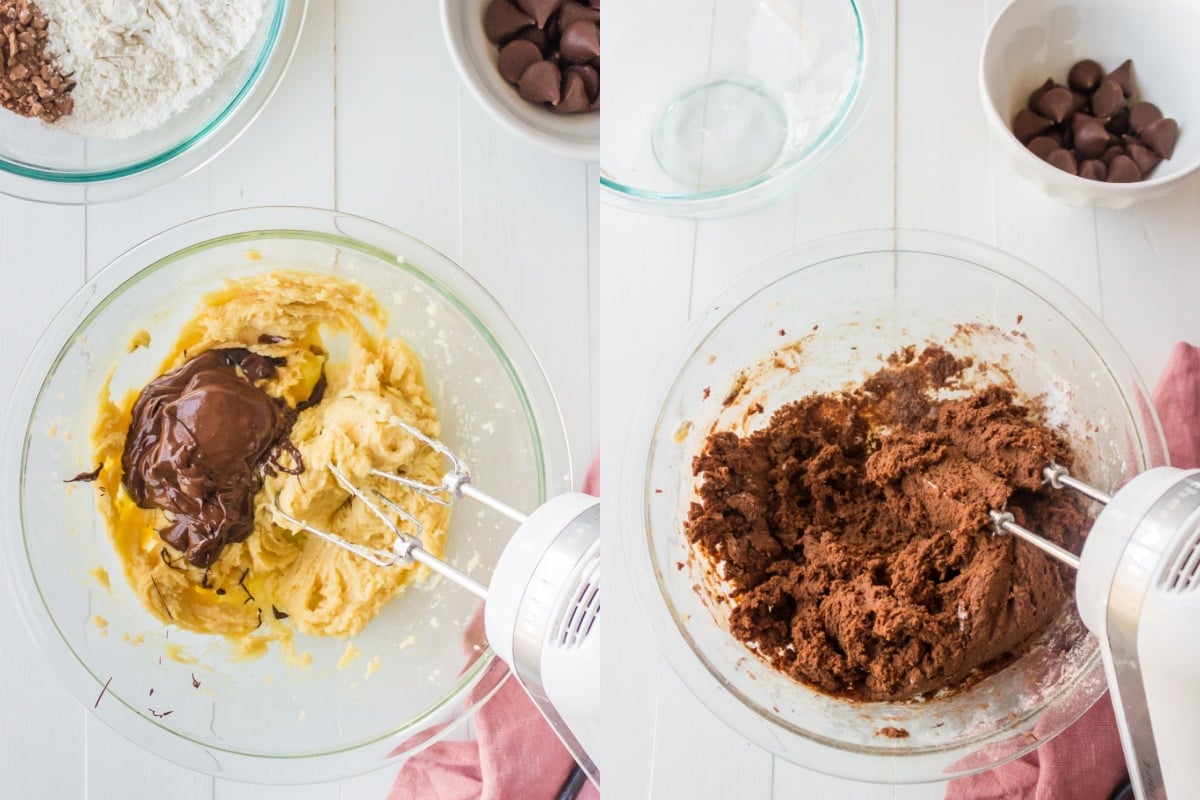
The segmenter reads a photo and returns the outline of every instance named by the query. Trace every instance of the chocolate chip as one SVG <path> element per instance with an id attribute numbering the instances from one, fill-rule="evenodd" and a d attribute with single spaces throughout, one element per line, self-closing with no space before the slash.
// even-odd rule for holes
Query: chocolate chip
<path id="1" fill-rule="evenodd" d="M 1070 68 L 1067 79 L 1070 89 L 1081 92 L 1089 92 L 1095 89 L 1103 77 L 1103 68 L 1097 61 L 1086 59 L 1078 62 Z"/>
<path id="2" fill-rule="evenodd" d="M 1045 82 L 1031 92 L 1028 99 L 1027 106 L 1030 110 L 1036 110 L 1038 104 L 1042 96 L 1048 91 L 1056 86 L 1052 78 L 1047 78 Z"/>
<path id="3" fill-rule="evenodd" d="M 1126 153 L 1136 164 L 1143 176 L 1148 175 L 1151 170 L 1159 163 L 1163 160 L 1160 155 L 1148 147 L 1136 142 L 1133 142 L 1126 145 Z"/>
<path id="4" fill-rule="evenodd" d="M 517 84 L 525 70 L 532 64 L 542 60 L 542 53 L 536 45 L 528 41 L 515 39 L 502 46 L 498 55 L 498 68 L 501 75 L 510 83 Z"/>
<path id="5" fill-rule="evenodd" d="M 575 113 L 588 110 L 590 102 L 582 77 L 577 73 L 568 72 L 564 75 L 563 80 L 562 96 L 560 102 L 551 109 L 558 113 Z"/>
<path id="6" fill-rule="evenodd" d="M 549 52 L 553 46 L 546 31 L 531 25 L 517 33 L 514 39 L 529 41 L 539 48 L 542 53 Z"/>
<path id="7" fill-rule="evenodd" d="M 492 44 L 500 44 L 506 42 L 522 29 L 535 24 L 534 19 L 518 8 L 508 0 L 492 0 L 485 11 L 483 23 L 485 34 Z"/>
<path id="8" fill-rule="evenodd" d="M 572 65 L 566 68 L 566 73 L 571 74 L 578 74 L 582 79 L 590 102 L 594 102 L 599 98 L 600 92 L 600 72 L 590 65 Z"/>
<path id="9" fill-rule="evenodd" d="M 563 0 L 516 0 L 517 6 L 535 20 L 537 27 L 545 29 L 551 17 L 563 4 Z"/>
<path id="10" fill-rule="evenodd" d="M 1079 167 L 1079 176 L 1086 179 L 1100 181 L 1105 181 L 1107 174 L 1107 167 L 1104 162 L 1096 159 L 1090 159 L 1082 162 Z"/>
<path id="11" fill-rule="evenodd" d="M 1111 182 L 1127 182 L 1145 179 L 1162 159 L 1172 155 L 1178 136 L 1178 125 L 1175 120 L 1163 117 L 1159 108 L 1152 103 L 1128 101 L 1133 92 L 1131 61 L 1127 60 L 1106 76 L 1097 61 L 1085 58 L 1072 66 L 1067 77 L 1068 86 L 1056 84 L 1051 76 L 1029 94 L 1029 108 L 1016 113 L 1013 122 L 1013 134 L 1035 155 L 1059 169 L 1090 179 Z"/>
<path id="12" fill-rule="evenodd" d="M 544 28 L 546 32 L 552 48 L 557 48 L 562 29 L 558 15 L 554 15 L 547 23 Z"/>
<path id="13" fill-rule="evenodd" d="M 1142 129 L 1151 123 L 1163 117 L 1161 110 L 1153 103 L 1144 101 L 1131 104 L 1129 111 L 1129 126 L 1136 133 L 1140 133 Z"/>
<path id="14" fill-rule="evenodd" d="M 1078 170 L 1077 161 L 1075 155 L 1070 151 L 1064 148 L 1059 148 L 1050 153 L 1046 159 L 1048 163 L 1057 168 L 1073 175 L 1077 174 Z"/>
<path id="15" fill-rule="evenodd" d="M 562 6 L 559 12 L 559 22 L 564 30 L 576 21 L 583 19 L 599 25 L 600 19 L 599 9 L 587 6 L 573 0 L 567 0 Z"/>
<path id="16" fill-rule="evenodd" d="M 1102 81 L 1092 96 L 1091 103 L 1091 108 L 1094 115 L 1100 117 L 1110 117 L 1125 106 L 1125 96 L 1120 85 L 1112 80 L 1107 79 Z"/>
<path id="17" fill-rule="evenodd" d="M 484 18 L 485 33 L 492 42 L 501 45 L 497 58 L 497 69 L 504 79 L 516 85 L 521 98 L 559 113 L 575 113 L 597 110 L 599 106 L 599 68 L 600 40 L 598 2 L 583 3 L 578 0 L 491 0 Z M 571 73 L 575 78 L 568 79 L 568 67 L 579 67 Z"/>
<path id="18" fill-rule="evenodd" d="M 1175 120 L 1171 118 L 1161 118 L 1146 125 L 1140 132 L 1141 139 L 1159 155 L 1166 159 L 1170 158 L 1173 153 L 1174 147 L 1178 137 L 1178 126 Z"/>
<path id="19" fill-rule="evenodd" d="M 1129 122 L 1130 116 L 1128 108 L 1119 111 L 1111 117 L 1105 126 L 1108 131 L 1113 134 L 1118 136 L 1126 133 L 1129 129 Z"/>
<path id="20" fill-rule="evenodd" d="M 1050 120 L 1028 109 L 1018 111 L 1013 123 L 1013 132 L 1022 143 L 1026 143 L 1051 128 L 1054 123 Z"/>
<path id="21" fill-rule="evenodd" d="M 1056 86 L 1046 91 L 1039 99 L 1033 110 L 1056 123 L 1062 123 L 1074 109 L 1074 99 L 1070 90 Z"/>
<path id="22" fill-rule="evenodd" d="M 599 28 L 595 23 L 585 20 L 577 20 L 563 30 L 559 45 L 560 51 L 565 59 L 572 63 L 585 64 L 600 54 L 600 33 Z"/>
<path id="23" fill-rule="evenodd" d="M 1118 155 L 1109 163 L 1106 182 L 1122 183 L 1136 182 L 1142 180 L 1143 176 L 1135 162 L 1128 155 Z"/>
<path id="24" fill-rule="evenodd" d="M 1125 97 L 1127 98 L 1131 96 L 1133 92 L 1133 88 L 1131 72 L 1132 61 L 1127 59 L 1115 69 L 1106 76 L 1106 80 L 1111 80 L 1115 82 L 1120 86 Z"/>
<path id="25" fill-rule="evenodd" d="M 518 85 L 519 95 L 530 102 L 556 105 L 561 97 L 561 83 L 562 77 L 559 68 L 551 61 L 543 60 L 529 66 L 522 75 Z"/>
<path id="26" fill-rule="evenodd" d="M 1039 158 L 1045 160 L 1050 153 L 1061 147 L 1061 142 L 1049 136 L 1037 136 L 1028 143 L 1027 148 Z"/>
<path id="27" fill-rule="evenodd" d="M 1084 158 L 1097 158 L 1105 151 L 1111 140 L 1110 135 L 1105 128 L 1102 120 L 1083 114 L 1076 114 L 1072 119 L 1072 136 L 1073 146 L 1078 155 Z"/>

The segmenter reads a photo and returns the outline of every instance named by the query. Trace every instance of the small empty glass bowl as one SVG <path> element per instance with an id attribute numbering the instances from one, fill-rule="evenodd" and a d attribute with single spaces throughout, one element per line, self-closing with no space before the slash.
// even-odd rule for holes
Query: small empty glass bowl
<path id="1" fill-rule="evenodd" d="M 836 148 L 855 124 L 865 106 L 878 60 L 870 0 L 666 0 L 605 11 L 611 16 L 606 48 L 601 180 L 610 202 L 641 211 L 673 216 L 713 217 L 740 212 L 782 196 Z"/>
<path id="2" fill-rule="evenodd" d="M 161 125 L 126 139 L 85 138 L 7 111 L 0 111 L 0 193 L 27 199 L 62 204 L 80 204 L 115 201 L 137 195 L 196 170 L 223 151 L 254 121 L 274 92 L 286 70 L 298 42 L 308 0 L 266 0 L 258 26 L 246 47 L 229 63 L 214 84 Z"/>
<path id="3" fill-rule="evenodd" d="M 993 767 L 1038 746 L 1074 721 L 1102 695 L 1106 685 L 1096 643 L 1071 607 L 1016 662 L 966 688 L 919 702 L 869 703 L 838 699 L 810 689 L 768 666 L 728 632 L 728 609 L 697 589 L 709 576 L 690 554 L 682 526 L 695 495 L 692 462 L 711 429 L 742 431 L 764 425 L 776 408 L 814 392 L 834 391 L 860 381 L 881 367 L 881 358 L 907 345 L 939 341 L 954 352 L 1002 366 L 1023 394 L 1044 399 L 1050 424 L 1062 425 L 1078 456 L 1074 469 L 1098 485 L 1114 488 L 1148 467 L 1165 463 L 1165 446 L 1148 395 L 1127 357 L 1098 319 L 1067 290 L 1020 260 L 986 246 L 944 235 L 901 231 L 877 231 L 833 238 L 787 252 L 746 274 L 694 320 L 668 353 L 630 435 L 618 504 L 619 527 L 636 597 L 668 662 L 700 700 L 740 734 L 784 759 L 818 771 L 854 779 L 893 783 L 943 780 Z M 723 403 L 735 381 L 745 384 L 729 409 Z M 906 738 L 887 738 L 883 728 L 907 730 Z M 754 365 L 774 362 L 776 352 L 784 366 L 753 370 Z M 747 409 L 760 402 L 765 412 L 750 416 Z"/>
<path id="4" fill-rule="evenodd" d="M 455 729 L 473 708 L 467 697 L 482 702 L 505 675 L 471 619 L 479 601 L 452 583 L 434 578 L 412 585 L 351 640 L 295 636 L 296 649 L 313 657 L 308 667 L 297 666 L 277 645 L 258 660 L 246 660 L 221 637 L 200 635 L 158 622 L 131 592 L 88 484 L 66 484 L 62 480 L 93 468 L 90 435 L 105 377 L 114 366 L 113 398 L 150 381 L 200 297 L 226 280 L 280 268 L 301 269 L 357 281 L 372 290 L 389 315 L 387 334 L 407 339 L 421 358 L 447 443 L 462 455 L 480 486 L 517 507 L 532 508 L 571 485 L 565 434 L 554 397 L 535 358 L 509 318 L 484 289 L 443 255 L 399 232 L 349 215 L 309 209 L 264 208 L 213 215 L 167 231 L 119 257 L 70 300 L 43 335 L 20 376 L 0 442 L 0 491 L 4 512 L 0 549 L 23 618 L 58 676 L 103 722 L 150 751 L 197 771 L 253 782 L 300 783 L 329 780 L 376 769 Z M 485 584 L 514 527 L 489 510 L 457 508 L 447 538 L 447 560 Z M 130 352 L 127 346 L 142 329 L 150 334 L 149 345 Z"/>

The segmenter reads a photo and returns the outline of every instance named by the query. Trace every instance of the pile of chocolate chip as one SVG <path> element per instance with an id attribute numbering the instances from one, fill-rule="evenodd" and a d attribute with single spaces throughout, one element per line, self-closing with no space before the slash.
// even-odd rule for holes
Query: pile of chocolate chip
<path id="1" fill-rule="evenodd" d="M 1049 78 L 1030 95 L 1027 108 L 1018 112 L 1013 123 L 1013 133 L 1033 153 L 1057 168 L 1087 179 L 1117 183 L 1137 182 L 1146 178 L 1159 162 L 1171 157 L 1178 135 L 1178 125 L 1174 119 L 1165 117 L 1154 103 L 1133 100 L 1132 62 L 1128 59 L 1107 75 L 1095 60 L 1081 60 L 1070 68 L 1066 87 Z"/>
<path id="2" fill-rule="evenodd" d="M 73 99 L 70 94 L 75 85 L 73 80 L 59 72 L 51 55 L 46 50 L 48 21 L 35 4 L 26 0 L 0 0 L 0 106 L 24 116 L 37 117 L 47 122 L 54 122 L 73 111 Z"/>
<path id="3" fill-rule="evenodd" d="M 600 103 L 600 0 L 588 0 L 588 4 L 570 0 L 491 0 L 483 16 L 484 31 L 489 41 L 499 46 L 498 67 L 500 74 L 517 87 L 521 98 L 563 114 L 598 111 Z"/>

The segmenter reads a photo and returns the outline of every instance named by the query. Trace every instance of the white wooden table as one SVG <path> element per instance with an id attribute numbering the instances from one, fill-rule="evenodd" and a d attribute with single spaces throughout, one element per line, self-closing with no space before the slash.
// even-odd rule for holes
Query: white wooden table
<path id="1" fill-rule="evenodd" d="M 303 38 L 281 89 L 252 128 L 215 162 L 187 178 L 130 201 L 92 208 L 56 208 L 0 197 L 0 400 L 7 403 L 18 368 L 47 322 L 72 292 L 120 252 L 165 228 L 211 212 L 256 205 L 281 204 L 330 207 L 367 216 L 416 236 L 460 263 L 498 298 L 539 355 L 563 407 L 577 477 L 582 475 L 595 444 L 591 421 L 592 375 L 588 350 L 594 339 L 589 276 L 598 268 L 596 231 L 587 221 L 597 215 L 597 167 L 549 156 L 513 138 L 490 120 L 460 84 L 443 43 L 436 3 L 387 0 L 310 0 Z M 58 682 L 14 613 L 5 587 L 0 591 L 0 797 L 204 800 L 246 798 L 382 798 L 397 770 L 320 786 L 272 789 L 238 784 L 188 772 L 134 747 L 95 719 Z"/>
<path id="2" fill-rule="evenodd" d="M 976 86 L 978 56 L 987 28 L 1004 1 L 876 0 L 883 64 L 868 113 L 850 139 L 802 183 L 799 192 L 759 212 L 734 219 L 700 223 L 650 218 L 600 205 L 602 271 L 593 304 L 601 310 L 596 411 L 607 462 L 604 492 L 616 492 L 618 463 L 628 423 L 664 346 L 685 322 L 740 271 L 798 242 L 843 231 L 893 226 L 942 230 L 993 244 L 1039 266 L 1070 287 L 1104 319 L 1152 386 L 1176 340 L 1200 341 L 1200 318 L 1194 308 L 1200 289 L 1200 181 L 1193 181 L 1169 198 L 1117 212 L 1066 207 L 1044 197 L 1012 172 L 987 133 Z M 757 800 L 803 798 L 941 798 L 945 786 L 887 787 L 834 780 L 782 762 L 732 733 L 691 695 L 656 651 L 616 559 L 607 558 L 605 575 L 607 754 L 604 795 L 617 800 Z"/>
<path id="3" fill-rule="evenodd" d="M 754 215 L 702 224 L 657 219 L 601 208 L 602 244 L 597 232 L 596 168 L 545 156 L 499 130 L 459 86 L 443 46 L 434 3 L 385 0 L 312 0 L 303 42 L 281 90 L 252 129 L 216 162 L 186 179 L 131 201 L 88 209 L 55 208 L 0 198 L 0 397 L 7 398 L 15 371 L 50 316 L 75 288 L 122 250 L 166 227 L 212 211 L 277 202 L 340 208 L 389 223 L 439 248 L 475 274 L 511 313 L 543 361 L 562 405 L 579 475 L 600 430 L 608 458 L 605 484 L 613 489 L 627 421 L 662 348 L 692 313 L 740 270 L 797 242 L 834 232 L 894 225 L 944 230 L 996 244 L 1050 271 L 1101 313 L 1150 383 L 1157 376 L 1175 339 L 1200 340 L 1200 323 L 1187 299 L 1199 296 L 1200 186 L 1195 182 L 1169 198 L 1122 212 L 1074 210 L 1045 199 L 1009 171 L 988 138 L 975 93 L 975 66 L 986 25 L 1003 4 L 998 0 L 973 3 L 877 1 L 883 63 L 869 111 L 856 133 L 790 197 Z M 606 705 L 609 739 L 603 796 L 620 800 L 941 797 L 941 787 L 873 787 L 832 780 L 780 762 L 736 737 L 699 705 L 657 656 L 614 557 L 606 561 Z M 382 798 L 395 770 L 322 786 L 273 790 L 221 781 L 181 770 L 130 745 L 96 721 L 58 683 L 11 610 L 0 622 L 0 796 L 70 798 Z M 930 134 L 953 128 L 954 137 Z"/>

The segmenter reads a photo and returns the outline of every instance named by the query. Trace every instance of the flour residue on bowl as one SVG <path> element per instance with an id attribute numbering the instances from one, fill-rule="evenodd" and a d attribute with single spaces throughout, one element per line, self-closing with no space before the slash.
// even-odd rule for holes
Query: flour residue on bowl
<path id="1" fill-rule="evenodd" d="M 48 21 L 46 50 L 55 56 L 56 67 L 76 83 L 69 94 L 74 108 L 57 122 L 59 127 L 82 136 L 116 139 L 127 138 L 160 125 L 210 88 L 253 38 L 265 9 L 265 0 L 160 0 L 138 3 L 114 3 L 109 0 L 37 0 Z"/>

